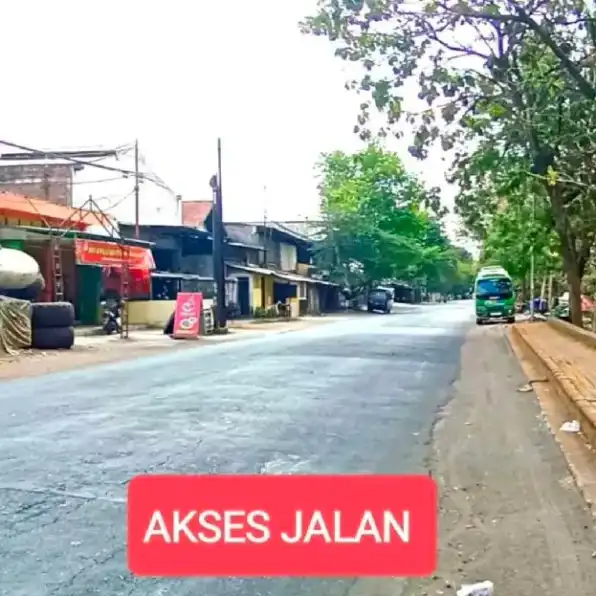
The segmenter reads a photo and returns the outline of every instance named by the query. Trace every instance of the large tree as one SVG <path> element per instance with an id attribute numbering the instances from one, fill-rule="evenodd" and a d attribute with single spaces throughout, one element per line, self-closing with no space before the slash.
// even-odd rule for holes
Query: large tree
<path id="1" fill-rule="evenodd" d="M 467 170 L 478 143 L 484 143 L 483 155 L 493 154 L 484 164 L 512 158 L 526 164 L 516 183 L 527 186 L 529 178 L 538 182 L 560 242 L 560 249 L 570 287 L 573 320 L 580 323 L 580 284 L 594 240 L 594 147 L 595 111 L 592 104 L 596 94 L 593 60 L 596 36 L 590 5 L 579 0 L 550 0 L 543 2 L 507 0 L 432 0 L 417 6 L 398 0 L 321 0 L 319 13 L 304 24 L 308 32 L 328 36 L 337 46 L 337 55 L 363 66 L 363 76 L 347 84 L 365 95 L 356 130 L 364 139 L 374 134 L 368 119 L 375 107 L 388 117 L 381 133 L 403 135 L 405 120 L 415 129 L 410 153 L 424 159 L 435 140 L 446 150 L 455 150 L 455 170 Z M 419 99 L 428 106 L 414 113 L 405 113 L 403 102 L 404 86 L 413 78 L 419 85 Z M 493 197 L 478 206 L 477 221 L 490 211 L 490 204 L 501 197 Z M 477 160 L 474 175 L 481 171 Z"/>
<path id="2" fill-rule="evenodd" d="M 427 191 L 415 177 L 407 172 L 396 154 L 384 150 L 376 145 L 370 145 L 358 152 L 349 155 L 340 151 L 323 155 L 318 166 L 320 178 L 321 210 L 325 224 L 325 233 L 316 250 L 318 265 L 331 271 L 332 277 L 353 286 L 364 288 L 382 280 L 409 277 L 425 264 L 439 257 L 442 249 L 425 241 L 432 221 L 423 208 L 437 207 L 437 198 L 432 191 Z"/>

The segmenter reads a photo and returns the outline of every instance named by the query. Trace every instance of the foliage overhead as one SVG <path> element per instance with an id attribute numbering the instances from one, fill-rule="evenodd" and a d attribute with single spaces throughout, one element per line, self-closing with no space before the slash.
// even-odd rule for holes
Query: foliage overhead
<path id="1" fill-rule="evenodd" d="M 546 226 L 543 241 L 551 243 L 549 227 L 557 230 L 557 245 L 571 289 L 572 316 L 577 323 L 581 280 L 596 238 L 595 156 L 596 152 L 595 68 L 596 28 L 592 5 L 580 0 L 428 0 L 415 5 L 405 0 L 320 0 L 318 13 L 303 24 L 305 32 L 327 36 L 336 46 L 337 55 L 361 66 L 362 76 L 347 85 L 364 95 L 356 131 L 363 139 L 371 138 L 370 116 L 376 108 L 385 115 L 385 125 L 378 133 L 403 136 L 406 122 L 413 131 L 411 154 L 423 160 L 435 141 L 453 155 L 453 178 L 461 187 L 456 206 L 472 234 L 481 240 L 496 243 L 495 230 L 503 228 L 502 214 L 495 223 L 493 216 L 500 201 L 527 207 L 527 195 L 537 198 Z M 408 81 L 417 81 L 422 110 L 406 113 L 403 98 Z M 528 212 L 511 208 L 508 215 L 514 218 Z"/>

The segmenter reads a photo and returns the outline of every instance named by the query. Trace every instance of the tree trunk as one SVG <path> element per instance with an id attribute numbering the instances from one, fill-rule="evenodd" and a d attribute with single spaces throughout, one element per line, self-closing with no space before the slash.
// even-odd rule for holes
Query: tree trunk
<path id="1" fill-rule="evenodd" d="M 564 266 L 569 288 L 569 302 L 571 323 L 579 327 L 583 327 L 583 318 L 581 304 L 581 284 L 582 280 L 577 263 L 573 262 L 571 263 L 564 259 Z"/>
<path id="2" fill-rule="evenodd" d="M 528 291 L 528 283 L 526 275 L 525 274 L 522 278 L 521 283 L 521 300 L 523 304 L 525 304 L 527 299 Z"/>

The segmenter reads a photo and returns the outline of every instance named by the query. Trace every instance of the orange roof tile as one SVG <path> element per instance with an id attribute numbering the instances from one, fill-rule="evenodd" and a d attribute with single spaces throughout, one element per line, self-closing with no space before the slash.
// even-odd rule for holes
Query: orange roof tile
<path id="1" fill-rule="evenodd" d="M 211 200 L 199 200 L 195 201 L 182 201 L 182 225 L 192 227 L 197 227 L 202 228 L 207 217 L 211 211 L 213 204 Z"/>
<path id="2" fill-rule="evenodd" d="M 46 221 L 50 225 L 56 227 L 85 229 L 90 226 L 104 225 L 104 223 L 110 225 L 111 219 L 105 215 L 77 208 L 60 205 L 44 200 L 7 192 L 0 192 L 0 214 L 16 217 L 29 217 L 42 222 Z"/>

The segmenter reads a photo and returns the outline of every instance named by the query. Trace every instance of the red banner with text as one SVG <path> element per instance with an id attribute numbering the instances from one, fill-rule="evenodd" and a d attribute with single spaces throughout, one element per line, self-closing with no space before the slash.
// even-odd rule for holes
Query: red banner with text
<path id="1" fill-rule="evenodd" d="M 75 239 L 75 253 L 77 265 L 91 265 L 107 267 L 121 267 L 124 263 L 128 262 L 129 268 L 151 270 L 155 269 L 155 263 L 150 249 L 138 246 L 125 246 L 110 242 L 90 240 Z"/>
<path id="2" fill-rule="evenodd" d="M 431 575 L 435 570 L 437 542 L 436 484 L 429 476 L 353 475 L 253 475 L 159 476 L 135 476 L 128 485 L 127 514 L 128 533 L 127 544 L 128 565 L 131 572 L 139 576 L 185 577 L 198 576 L 272 576 L 331 577 L 380 576 L 402 577 Z"/>

